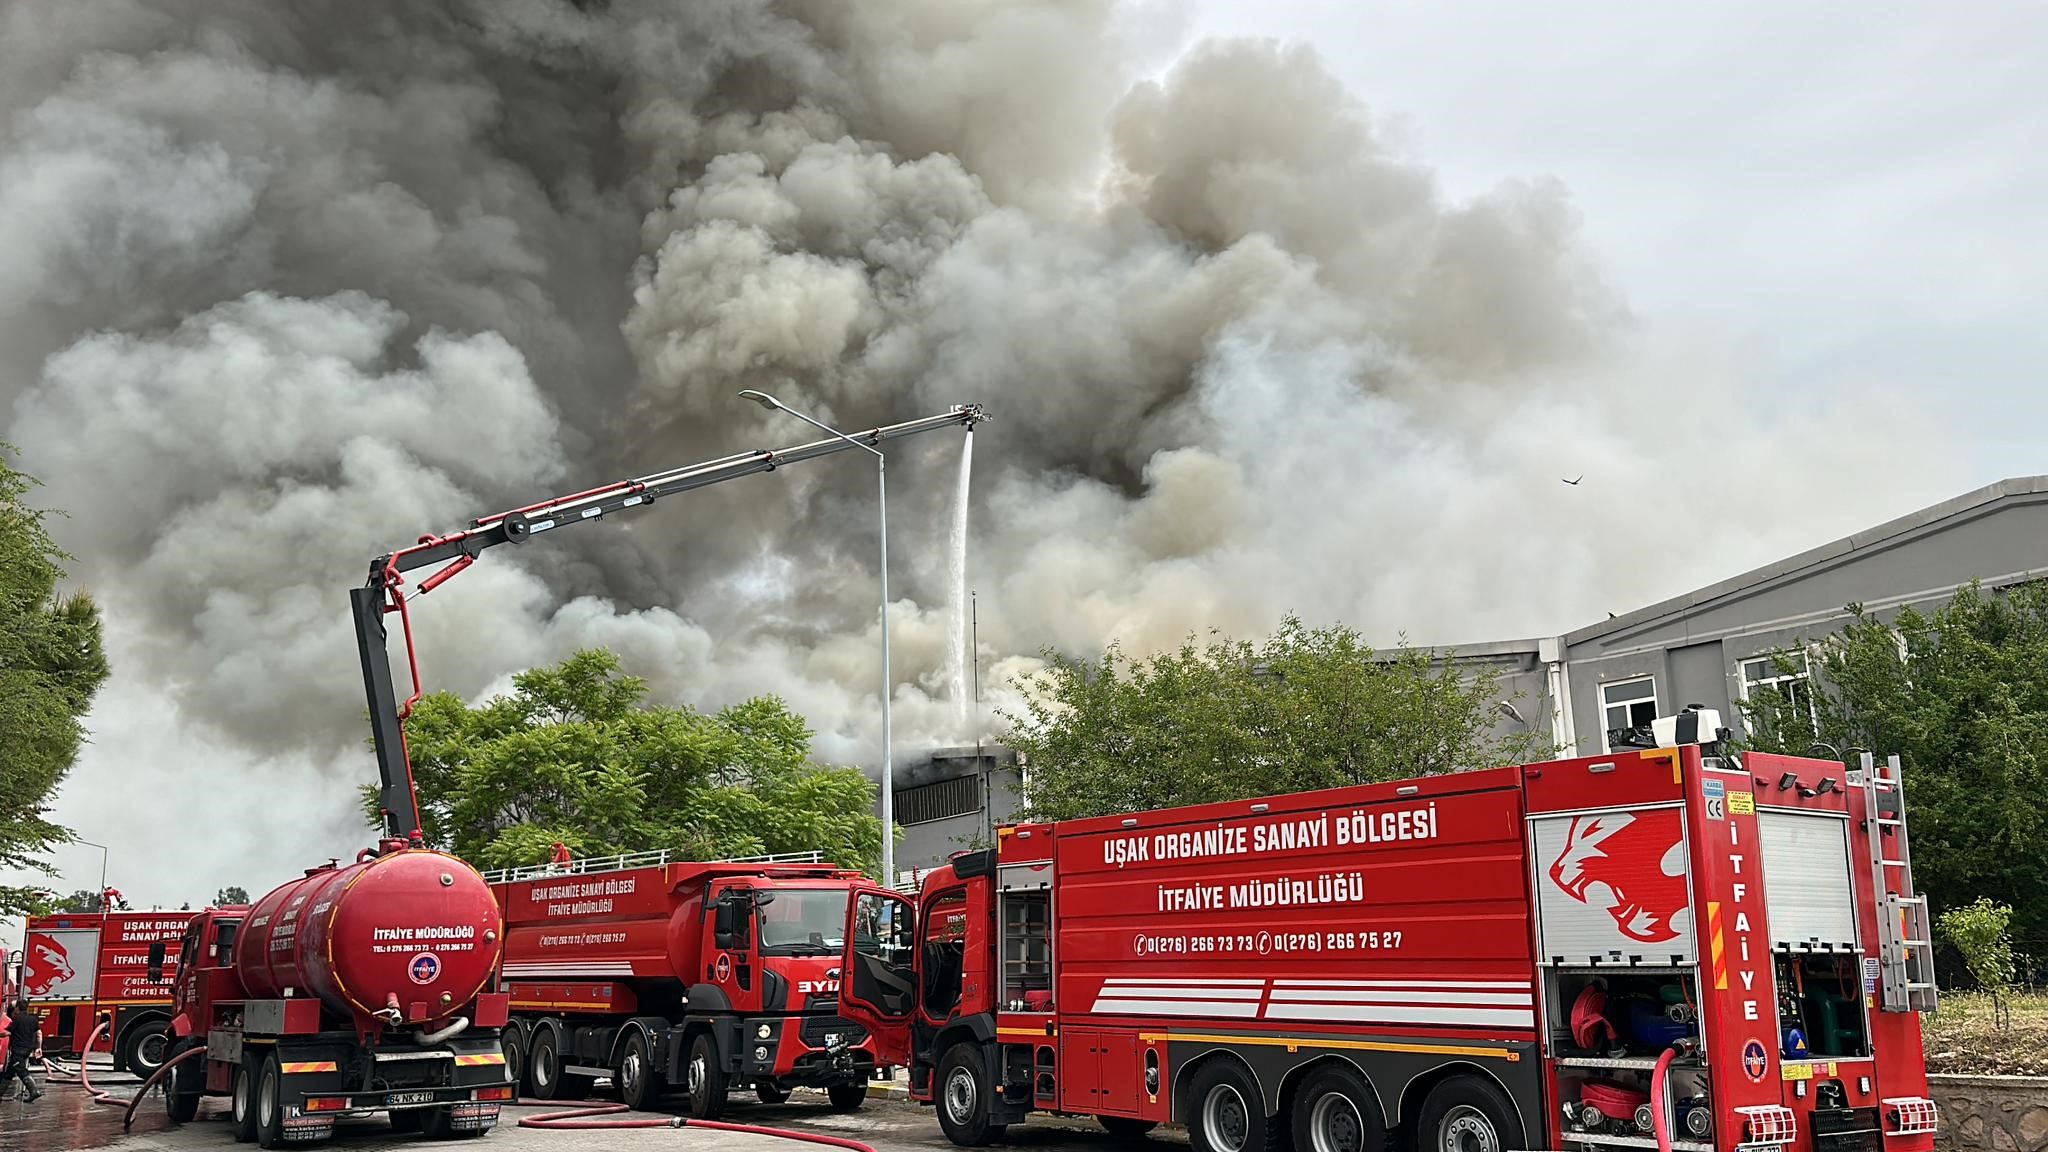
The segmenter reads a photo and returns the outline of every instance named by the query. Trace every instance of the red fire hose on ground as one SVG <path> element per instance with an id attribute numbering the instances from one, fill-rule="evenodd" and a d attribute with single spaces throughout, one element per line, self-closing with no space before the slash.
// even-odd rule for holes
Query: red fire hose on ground
<path id="1" fill-rule="evenodd" d="M 95 1088 L 90 1081 L 89 1057 L 95 1045 L 108 1028 L 108 1022 L 103 1019 L 89 1036 L 80 1054 L 76 1078 L 78 1083 L 89 1095 L 93 1103 L 125 1108 L 123 1123 L 124 1130 L 131 1127 L 138 1107 L 156 1085 L 179 1064 L 205 1053 L 204 1046 L 190 1049 L 167 1061 L 140 1085 L 132 1097 L 118 1097 L 109 1092 Z M 46 1083 L 59 1082 L 59 1077 L 68 1078 L 73 1074 L 45 1059 L 44 1063 Z"/>
<path id="2" fill-rule="evenodd" d="M 825 1134 L 755 1125 L 693 1119 L 681 1116 L 656 1118 L 652 1117 L 603 1120 L 597 1118 L 631 1111 L 625 1104 L 603 1104 L 519 1118 L 519 1127 L 551 1130 L 693 1128 L 757 1135 L 846 1149 L 856 1152 L 877 1152 L 871 1145 L 846 1138 Z M 535 1100 L 520 1100 L 521 1105 L 546 1105 L 555 1102 Z"/>

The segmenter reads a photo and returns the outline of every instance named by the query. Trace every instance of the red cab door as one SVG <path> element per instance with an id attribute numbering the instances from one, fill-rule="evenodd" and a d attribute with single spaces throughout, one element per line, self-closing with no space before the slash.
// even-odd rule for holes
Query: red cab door
<path id="1" fill-rule="evenodd" d="M 841 1015 L 867 1029 L 872 1039 L 878 1064 L 902 1066 L 910 1062 L 911 1020 L 917 1005 L 919 977 L 913 901 L 882 889 L 856 890 L 850 903 L 839 1002 Z"/>

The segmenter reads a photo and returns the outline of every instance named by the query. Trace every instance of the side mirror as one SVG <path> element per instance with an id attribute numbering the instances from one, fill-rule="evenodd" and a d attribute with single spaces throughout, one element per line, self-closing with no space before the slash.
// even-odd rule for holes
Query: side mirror
<path id="1" fill-rule="evenodd" d="M 163 940 L 152 941 L 149 947 L 148 960 L 148 979 L 153 983 L 159 983 L 163 981 L 166 952 L 166 946 Z"/>
<path id="2" fill-rule="evenodd" d="M 722 899 L 715 905 L 714 918 L 714 947 L 721 949 L 732 949 L 735 945 L 735 931 L 736 907 L 730 900 Z"/>

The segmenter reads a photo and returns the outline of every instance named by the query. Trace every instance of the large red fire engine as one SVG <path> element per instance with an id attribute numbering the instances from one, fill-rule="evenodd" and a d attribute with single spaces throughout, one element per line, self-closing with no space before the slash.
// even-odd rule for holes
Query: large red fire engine
<path id="1" fill-rule="evenodd" d="M 168 982 L 152 979 L 146 966 L 151 943 L 179 937 L 194 914 L 188 911 L 64 913 L 27 918 L 19 990 L 36 1004 L 42 1015 L 45 1053 L 54 1057 L 79 1052 L 97 1025 L 105 1019 L 116 1068 L 147 1076 L 163 1064 L 170 1040 L 171 992 Z"/>
<path id="2" fill-rule="evenodd" d="M 841 934 L 859 874 L 824 863 L 814 854 L 721 862 L 671 862 L 663 852 L 560 863 L 489 874 L 508 927 L 502 972 L 514 1014 L 506 1049 L 516 1069 L 523 1062 L 531 1094 L 544 1099 L 581 1096 L 596 1076 L 609 1076 L 631 1108 L 646 1109 L 668 1088 L 684 1089 L 692 1116 L 718 1116 L 732 1087 L 750 1086 L 763 1102 L 781 1102 L 795 1086 L 824 1088 L 837 1111 L 860 1107 L 875 1063 L 865 1032 L 837 1015 Z"/>
<path id="3" fill-rule="evenodd" d="M 870 1028 L 879 1060 L 910 1065 L 912 1097 L 932 1103 L 955 1144 L 982 1145 L 1035 1109 L 1097 1116 L 1111 1131 L 1138 1132 L 1167 1120 L 1188 1124 L 1195 1152 L 1261 1152 L 1289 1138 L 1298 1152 L 1376 1152 L 1389 1133 L 1410 1149 L 1452 1152 L 1669 1146 L 1682 1152 L 1809 1148 L 1822 1152 L 1927 1150 L 1934 1124 L 1916 1016 L 1935 1000 L 1924 900 L 1913 892 L 1898 767 L 1728 752 L 1712 741 L 1717 718 L 1705 711 L 1658 722 L 1664 747 L 1256 800 L 1000 829 L 996 849 L 963 855 L 927 878 L 916 901 L 875 889 L 858 894 L 849 922 L 841 1011 Z"/>

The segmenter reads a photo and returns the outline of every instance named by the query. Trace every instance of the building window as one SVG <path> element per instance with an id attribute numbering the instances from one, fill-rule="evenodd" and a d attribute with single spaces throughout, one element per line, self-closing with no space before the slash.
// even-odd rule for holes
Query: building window
<path id="1" fill-rule="evenodd" d="M 1773 688 L 1796 713 L 1804 713 L 1810 723 L 1817 727 L 1818 720 L 1810 682 L 1810 667 L 1806 653 L 1796 651 L 1770 654 L 1741 662 L 1742 695 L 1745 702 L 1752 700 L 1757 689 Z"/>
<path id="2" fill-rule="evenodd" d="M 1601 685 L 1604 722 L 1603 727 L 1605 750 L 1610 751 L 1619 743 L 1625 743 L 1629 734 L 1638 729 L 1646 731 L 1658 715 L 1654 677 L 1642 678 Z"/>
<path id="3" fill-rule="evenodd" d="M 980 808 L 978 779 L 970 775 L 897 790 L 894 799 L 894 816 L 897 823 L 907 825 L 931 822 L 978 812 Z"/>

